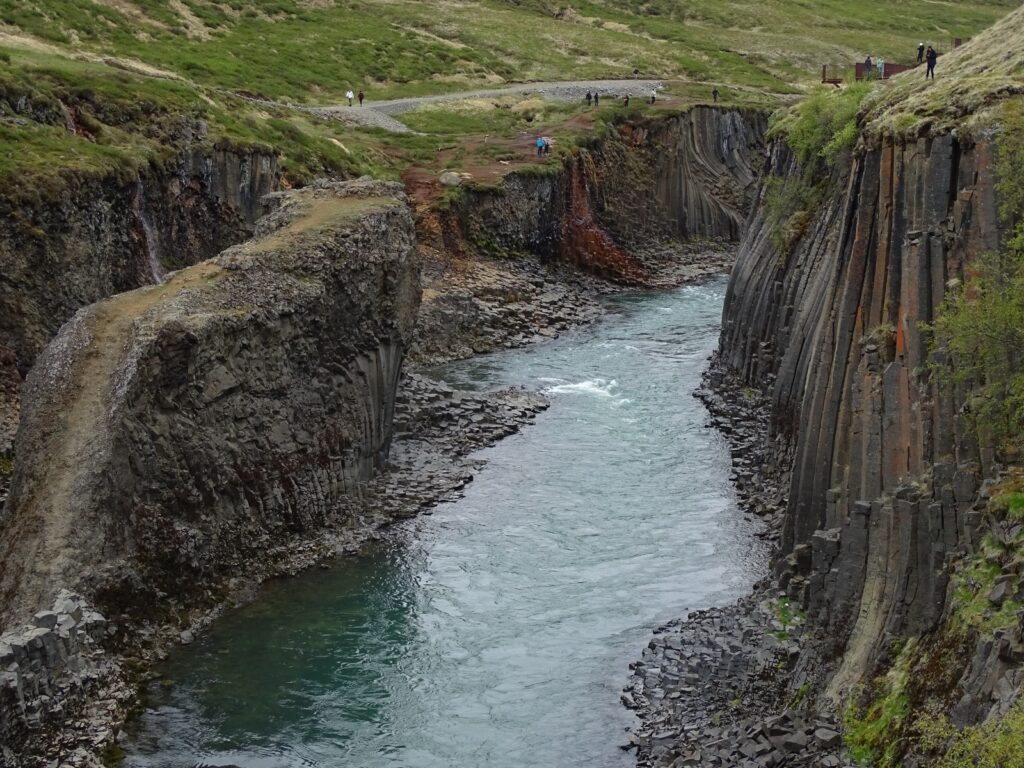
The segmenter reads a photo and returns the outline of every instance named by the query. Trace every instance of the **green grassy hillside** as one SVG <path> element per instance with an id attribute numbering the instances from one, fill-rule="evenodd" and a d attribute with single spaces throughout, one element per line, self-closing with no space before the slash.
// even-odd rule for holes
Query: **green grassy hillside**
<path id="1" fill-rule="evenodd" d="M 347 88 L 365 89 L 372 99 L 437 93 L 523 81 L 626 77 L 636 68 L 646 76 L 666 79 L 676 93 L 703 93 L 714 83 L 732 97 L 764 103 L 799 92 L 817 77 L 821 64 L 847 64 L 870 52 L 894 61 L 910 59 L 920 38 L 945 47 L 953 36 L 969 37 L 1019 5 L 1018 0 L 859 0 L 581 0 L 572 4 L 533 0 L 0 0 L 0 178 L 51 179 L 64 168 L 91 170 L 127 169 L 164 156 L 188 119 L 202 119 L 210 126 L 209 140 L 268 144 L 284 151 L 286 172 L 296 181 L 324 173 L 391 173 L 422 156 L 438 141 L 418 136 L 399 139 L 320 120 L 294 110 L 258 107 L 238 97 L 243 94 L 309 105 L 338 103 Z M 505 119 L 495 124 L 466 121 L 477 131 L 513 131 L 526 125 Z"/>

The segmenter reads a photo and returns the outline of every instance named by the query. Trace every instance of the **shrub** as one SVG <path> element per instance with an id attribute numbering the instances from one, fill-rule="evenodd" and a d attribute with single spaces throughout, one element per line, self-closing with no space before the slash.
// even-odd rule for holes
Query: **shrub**
<path id="1" fill-rule="evenodd" d="M 765 204 L 767 222 L 775 245 L 782 252 L 788 251 L 804 234 L 812 218 L 816 205 L 840 155 L 855 146 L 859 129 L 857 120 L 860 106 L 872 87 L 869 83 L 859 83 L 840 90 L 819 88 L 794 108 L 774 114 L 769 130 L 769 138 L 784 138 L 799 164 L 799 177 L 770 176 L 766 183 Z"/>
<path id="2" fill-rule="evenodd" d="M 1024 708 L 1019 701 L 1007 714 L 986 724 L 967 728 L 953 735 L 945 753 L 934 768 L 1024 768 Z M 943 732 L 941 723 L 934 730 L 940 737 Z"/>

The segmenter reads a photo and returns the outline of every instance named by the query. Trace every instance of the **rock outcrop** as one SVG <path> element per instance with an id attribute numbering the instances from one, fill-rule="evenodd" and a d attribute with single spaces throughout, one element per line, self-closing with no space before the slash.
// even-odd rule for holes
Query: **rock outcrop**
<path id="1" fill-rule="evenodd" d="M 0 196 L 0 466 L 0 511 L 5 504 L 24 379 L 42 348 L 79 308 L 117 293 L 160 282 L 168 271 L 197 263 L 251 236 L 256 221 L 262 214 L 260 198 L 277 188 L 279 180 L 277 156 L 268 150 L 208 146 L 200 130 L 187 141 L 172 161 L 151 165 L 133 174 L 65 174 L 53 185 L 36 189 L 12 188 Z"/>
<path id="2" fill-rule="evenodd" d="M 1003 470 L 994 451 L 968 429 L 964 415 L 972 392 L 940 386 L 932 374 L 927 328 L 952 288 L 959 285 L 973 260 L 1004 244 L 995 162 L 997 132 L 975 119 L 971 131 L 923 126 L 916 136 L 866 129 L 856 151 L 839 160 L 804 232 L 790 245 L 780 246 L 763 203 L 753 217 L 733 271 L 725 307 L 719 364 L 745 386 L 766 392 L 771 400 L 770 446 L 776 455 L 790 457 L 790 480 L 775 570 L 776 581 L 794 605 L 808 612 L 811 635 L 788 680 L 789 696 L 810 691 L 825 708 L 852 705 L 851 712 L 877 717 L 855 705 L 884 695 L 900 696 L 910 710 L 946 713 L 961 727 L 1004 712 L 1019 694 L 1024 644 L 1018 620 L 1011 615 L 1002 629 L 973 631 L 957 618 L 956 580 L 977 554 L 982 534 L 993 525 L 988 489 Z M 1004 570 L 981 612 L 988 618 L 1019 592 L 1015 567 L 990 556 L 986 567 Z M 766 171 L 799 184 L 800 168 L 782 140 L 773 145 Z M 909 721 L 894 720 L 877 726 L 897 756 L 908 748 Z M 967 66 L 987 43 L 979 39 L 961 54 Z M 967 596 L 979 587 L 961 577 Z"/>
<path id="3" fill-rule="evenodd" d="M 469 246 L 486 255 L 528 253 L 569 264 L 611 280 L 628 284 L 644 284 L 651 278 L 642 258 L 645 251 L 697 238 L 737 241 L 757 194 L 756 171 L 762 163 L 767 115 L 757 111 L 697 107 L 680 114 L 618 125 L 577 151 L 560 166 L 546 165 L 536 171 L 510 174 L 498 189 L 468 189 L 454 202 L 441 227 L 447 250 L 457 253 Z"/>
<path id="4" fill-rule="evenodd" d="M 200 262 L 249 237 L 261 213 L 260 198 L 278 187 L 277 156 L 267 151 L 201 147 L 197 144 L 163 167 L 153 165 L 131 176 L 68 174 L 55 189 L 40 190 L 35 195 L 10 189 L 0 200 L 0 353 L 14 354 L 19 375 L 25 376 L 44 346 L 79 308 L 120 292 L 159 282 L 166 272 Z"/>
<path id="5" fill-rule="evenodd" d="M 87 596 L 103 613 L 159 613 L 164 593 L 182 594 L 245 568 L 248 559 L 266 553 L 281 538 L 317 528 L 345 513 L 347 496 L 385 460 L 391 436 L 395 387 L 419 300 L 412 220 L 400 186 L 383 184 L 324 185 L 277 198 L 279 209 L 261 224 L 256 239 L 201 264 L 172 274 L 163 284 L 126 293 L 79 311 L 41 355 L 27 381 L 10 498 L 0 523 L 0 592 L 5 622 L 19 621 L 48 606 L 57 590 L 68 587 Z"/>
<path id="6" fill-rule="evenodd" d="M 928 375 L 928 349 L 921 325 L 933 320 L 950 281 L 971 258 L 1000 245 L 990 142 L 964 143 L 947 134 L 906 142 L 888 141 L 861 154 L 836 173 L 834 197 L 817 213 L 809 231 L 792 252 L 781 256 L 772 244 L 763 213 L 756 216 L 733 273 L 726 309 L 721 355 L 752 386 L 772 385 L 774 426 L 795 448 L 790 498 L 783 531 L 780 570 L 790 569 L 790 595 L 811 609 L 837 644 L 844 660 L 831 689 L 837 695 L 868 672 L 884 646 L 898 636 L 934 629 L 944 609 L 947 581 L 946 559 L 970 544 L 973 505 L 980 478 L 993 468 L 958 419 L 959 404 L 938 391 Z"/>

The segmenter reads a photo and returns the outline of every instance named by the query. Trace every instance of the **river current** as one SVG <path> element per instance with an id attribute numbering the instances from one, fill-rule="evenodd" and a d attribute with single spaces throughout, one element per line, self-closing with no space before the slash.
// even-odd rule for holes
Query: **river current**
<path id="1" fill-rule="evenodd" d="M 722 437 L 706 427 L 707 413 L 691 394 L 717 341 L 725 278 L 662 293 L 629 294 L 612 299 L 603 322 L 537 347 L 487 356 L 445 367 L 441 375 L 454 385 L 471 390 L 519 384 L 547 392 L 553 404 L 529 427 L 479 455 L 487 462 L 460 500 L 393 529 L 393 535 L 361 556 L 265 586 L 254 603 L 224 615 L 205 636 L 173 653 L 148 695 L 147 708 L 130 727 L 126 765 L 153 768 L 233 765 L 254 768 L 353 766 L 360 768 L 627 768 L 633 755 L 621 750 L 633 717 L 619 702 L 620 691 L 655 626 L 692 610 L 726 602 L 746 592 L 765 566 L 748 521 L 739 512 L 729 480 L 729 451 Z"/>

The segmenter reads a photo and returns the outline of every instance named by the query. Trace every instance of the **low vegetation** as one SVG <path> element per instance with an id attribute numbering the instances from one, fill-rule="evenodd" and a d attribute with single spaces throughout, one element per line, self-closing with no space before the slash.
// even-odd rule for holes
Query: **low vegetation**
<path id="1" fill-rule="evenodd" d="M 782 252 L 786 252 L 805 232 L 813 216 L 817 201 L 822 199 L 824 189 L 841 157 L 854 146 L 858 136 L 858 115 L 862 103 L 873 87 L 868 83 L 858 83 L 842 89 L 820 88 L 811 93 L 795 107 L 779 111 L 773 117 L 769 132 L 770 138 L 784 138 L 799 167 L 799 175 L 773 176 L 766 181 L 765 212 L 775 245 Z"/>
<path id="2" fill-rule="evenodd" d="M 209 142 L 267 146 L 281 153 L 286 180 L 296 185 L 318 175 L 351 176 L 365 173 L 393 178 L 408 166 L 431 161 L 444 141 L 467 135 L 514 135 L 537 124 L 528 113 L 438 107 L 406 116 L 419 135 L 396 136 L 321 119 L 301 110 L 252 102 L 250 95 L 287 104 L 337 104 L 349 88 L 366 90 L 370 101 L 538 80 L 628 77 L 634 70 L 667 81 L 667 92 L 688 103 L 707 100 L 712 86 L 719 87 L 724 103 L 772 105 L 816 79 L 820 64 L 859 60 L 866 49 L 894 60 L 909 57 L 919 36 L 968 36 L 987 26 L 1013 6 L 1012 0 L 907 0 L 895 7 L 825 0 L 812 6 L 797 0 L 738 0 L 725 7 L 714 0 L 655 0 L 552 2 L 545 0 L 469 0 L 457 4 L 401 0 L 0 0 L 0 176 L 7 195 L 20 194 L 14 187 L 48 190 L 69 173 L 134 173 L 140 166 L 164 161 L 201 120 Z M 573 117 L 545 107 L 539 119 L 561 127 Z"/>
<path id="3" fill-rule="evenodd" d="M 925 752 L 940 756 L 930 763 L 935 768 L 1024 768 L 1024 704 L 1018 702 L 1004 715 L 984 724 L 957 730 L 946 716 L 925 713 L 915 721 L 915 729 L 920 735 L 920 746 Z"/>
<path id="4" fill-rule="evenodd" d="M 932 333 L 932 369 L 940 385 L 948 389 L 967 388 L 974 393 L 963 416 L 978 439 L 1011 454 L 1019 453 L 1024 437 L 1024 187 L 1019 183 L 1024 174 L 1024 100 L 1016 99 L 1003 104 L 1001 115 L 1001 131 L 996 141 L 996 173 L 1002 223 L 1006 234 L 1003 247 L 965 265 L 963 284 L 950 291 L 930 329 Z"/>
<path id="5" fill-rule="evenodd" d="M 917 646 L 916 639 L 904 643 L 887 674 L 875 680 L 870 689 L 851 699 L 844 714 L 844 737 L 851 756 L 858 764 L 872 766 L 876 768 L 893 768 L 899 764 L 903 746 L 901 735 L 911 710 L 910 698 L 908 691 L 911 669 Z"/>

